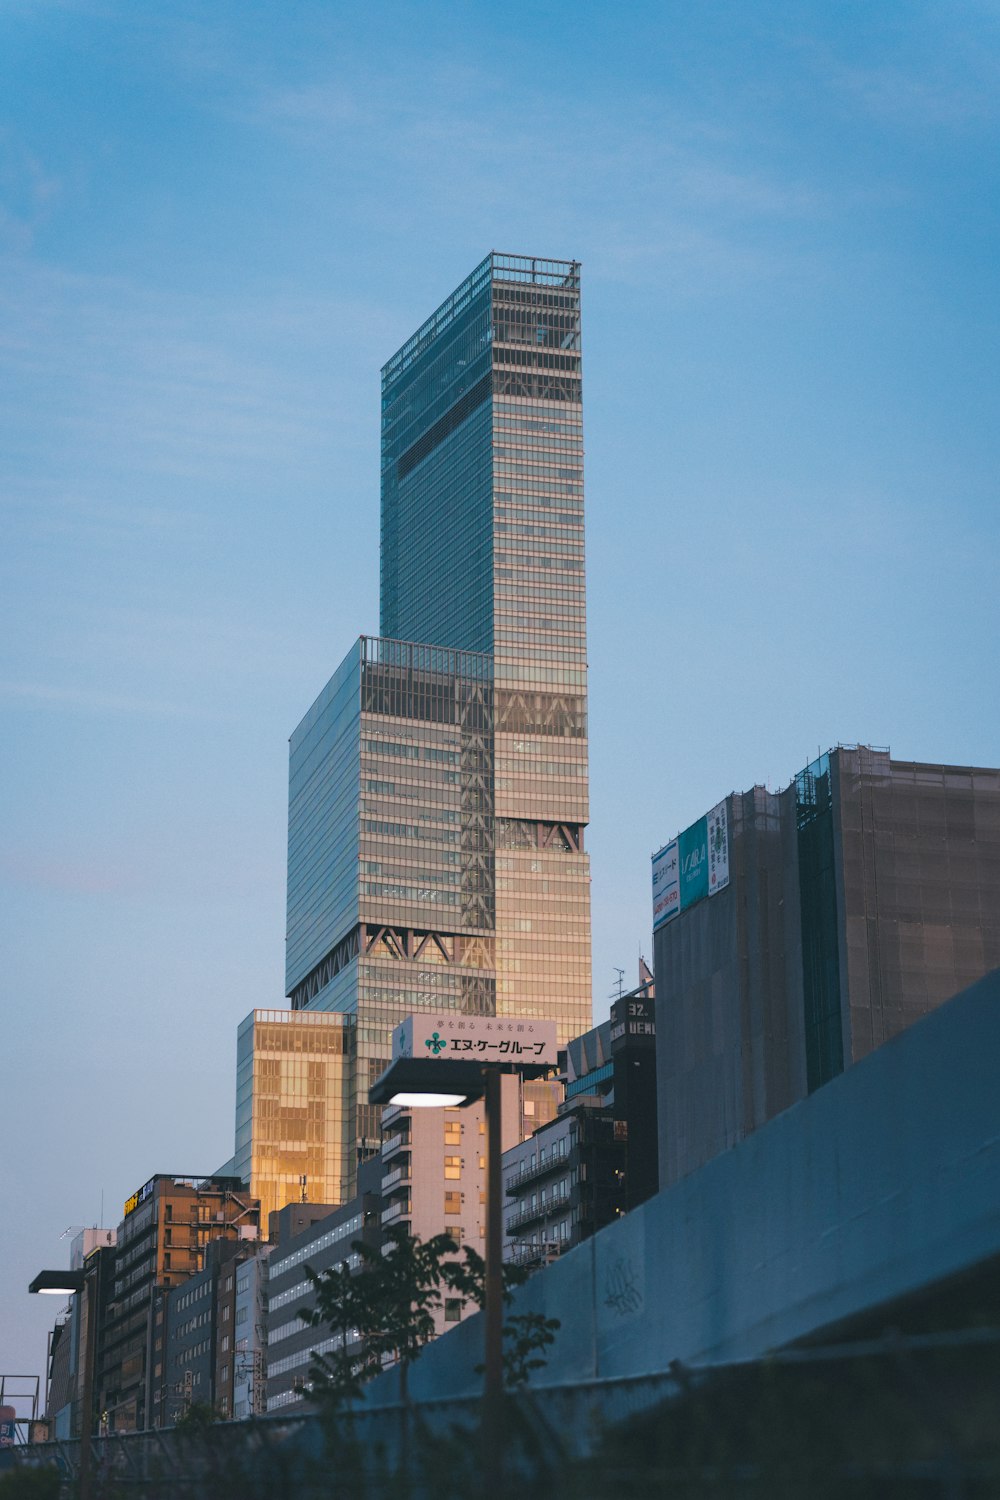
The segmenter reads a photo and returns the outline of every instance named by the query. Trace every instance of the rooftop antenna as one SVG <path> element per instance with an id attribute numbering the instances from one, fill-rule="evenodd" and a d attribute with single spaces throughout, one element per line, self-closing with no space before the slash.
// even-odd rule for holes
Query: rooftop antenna
<path id="1" fill-rule="evenodd" d="M 625 969 L 617 966 L 613 966 L 615 972 L 617 976 L 617 998 L 620 1000 L 623 994 L 623 982 Z"/>

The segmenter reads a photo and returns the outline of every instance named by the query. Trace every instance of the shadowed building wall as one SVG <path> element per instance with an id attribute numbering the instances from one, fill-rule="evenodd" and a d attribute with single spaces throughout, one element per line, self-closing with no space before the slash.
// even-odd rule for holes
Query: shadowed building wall
<path id="1" fill-rule="evenodd" d="M 1000 963 L 1000 771 L 894 761 L 888 753 L 860 746 L 833 750 L 808 767 L 780 795 L 758 788 L 726 799 L 730 836 L 730 885 L 665 922 L 655 933 L 661 1185 L 669 1185 L 731 1146 Z"/>

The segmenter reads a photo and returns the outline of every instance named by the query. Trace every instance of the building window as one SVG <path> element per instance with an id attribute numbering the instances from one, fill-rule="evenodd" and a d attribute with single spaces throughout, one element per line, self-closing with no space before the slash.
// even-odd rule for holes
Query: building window
<path id="1" fill-rule="evenodd" d="M 457 1121 L 446 1121 L 444 1127 L 444 1137 L 446 1145 L 461 1145 L 461 1123 Z"/>
<path id="2" fill-rule="evenodd" d="M 461 1161 L 460 1157 L 452 1155 L 446 1155 L 444 1158 L 444 1175 L 445 1179 L 458 1179 L 461 1174 Z"/>
<path id="3" fill-rule="evenodd" d="M 454 1298 L 449 1298 L 445 1300 L 444 1309 L 444 1321 L 447 1323 L 454 1323 L 460 1321 L 463 1303 L 461 1299 Z"/>
<path id="4" fill-rule="evenodd" d="M 458 1191 L 446 1191 L 444 1197 L 444 1211 L 446 1215 L 459 1215 L 461 1212 L 462 1200 L 462 1194 Z"/>

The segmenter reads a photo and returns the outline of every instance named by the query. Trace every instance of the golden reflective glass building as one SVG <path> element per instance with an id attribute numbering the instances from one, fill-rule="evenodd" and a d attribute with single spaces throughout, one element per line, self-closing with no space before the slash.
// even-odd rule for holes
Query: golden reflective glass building
<path id="1" fill-rule="evenodd" d="M 415 1009 L 554 1018 L 564 1043 L 591 1023 L 589 865 L 584 843 L 588 804 L 580 283 L 579 264 L 492 253 L 394 355 L 382 371 L 381 638 L 358 641 L 291 738 L 286 989 L 295 1010 L 329 1010 L 355 1017 L 357 1056 L 352 1152 L 361 1158 L 378 1148 L 378 1114 L 367 1106 L 367 1088 L 388 1060 L 391 1027 Z"/>
<path id="2" fill-rule="evenodd" d="M 251 1196 L 260 1200 L 260 1223 L 266 1236 L 269 1213 L 300 1199 L 315 1203 L 339 1204 L 351 1193 L 354 1163 L 348 1160 L 349 1115 L 354 1105 L 354 1025 L 351 1017 L 334 1013 L 255 1009 L 239 1027 L 237 1041 L 236 1149 L 233 1171 L 250 1185 Z"/>

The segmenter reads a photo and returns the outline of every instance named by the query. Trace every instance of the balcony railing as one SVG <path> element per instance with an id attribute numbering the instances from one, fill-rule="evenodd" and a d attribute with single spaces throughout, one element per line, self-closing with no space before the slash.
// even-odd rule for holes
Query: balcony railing
<path id="1" fill-rule="evenodd" d="M 405 1217 L 408 1218 L 411 1212 L 411 1199 L 407 1196 L 390 1205 L 381 1215 L 381 1225 L 385 1227 Z"/>
<path id="2" fill-rule="evenodd" d="M 381 1191 L 383 1196 L 388 1195 L 401 1185 L 408 1187 L 412 1180 L 412 1166 L 408 1163 L 400 1165 L 381 1179 Z"/>
<path id="3" fill-rule="evenodd" d="M 393 1137 L 383 1143 L 381 1154 L 383 1163 L 392 1159 L 401 1151 L 410 1149 L 411 1139 L 407 1132 Z"/>
<path id="4" fill-rule="evenodd" d="M 506 1224 L 508 1232 L 519 1226 L 535 1221 L 540 1221 L 550 1216 L 565 1211 L 571 1200 L 570 1192 L 568 1190 L 561 1195 L 548 1198 L 532 1207 L 525 1206 L 507 1217 Z"/>
<path id="5" fill-rule="evenodd" d="M 516 1175 L 508 1179 L 506 1189 L 508 1195 L 517 1195 L 523 1187 L 534 1181 L 558 1171 L 567 1169 L 570 1163 L 569 1153 L 550 1157 L 532 1166 L 523 1166 Z"/>
<path id="6" fill-rule="evenodd" d="M 545 1265 L 557 1258 L 569 1243 L 556 1240 L 544 1240 L 542 1241 L 511 1241 L 505 1248 L 505 1261 L 522 1266 Z"/>

